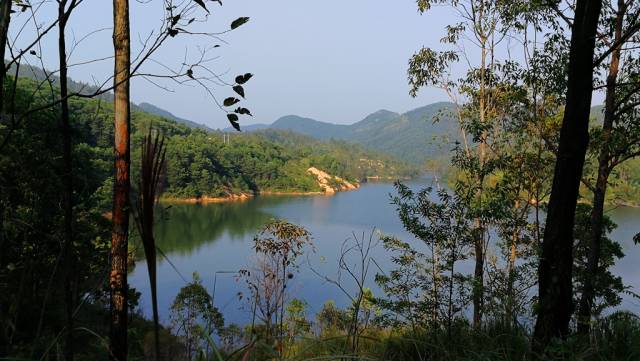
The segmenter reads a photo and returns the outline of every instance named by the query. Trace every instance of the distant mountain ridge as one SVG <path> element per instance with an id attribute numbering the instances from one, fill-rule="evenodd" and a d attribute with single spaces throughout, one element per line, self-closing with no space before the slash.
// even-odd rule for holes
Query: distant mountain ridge
<path id="1" fill-rule="evenodd" d="M 450 155 L 456 141 L 460 140 L 457 120 L 453 119 L 454 111 L 454 104 L 449 102 L 437 102 L 401 114 L 387 110 L 379 110 L 352 124 L 348 125 L 335 124 L 293 115 L 283 116 L 270 125 L 243 126 L 243 131 L 252 131 L 266 129 L 288 130 L 322 140 L 333 139 L 342 140 L 363 145 L 368 148 L 380 151 L 394 156 L 410 163 L 422 165 L 428 160 L 437 160 Z M 591 114 L 596 124 L 602 122 L 602 105 L 592 106 Z M 225 131 L 235 131 L 228 127 Z"/>
<path id="2" fill-rule="evenodd" d="M 288 130 L 322 140 L 331 139 L 343 140 L 360 144 L 366 147 L 387 153 L 414 164 L 423 164 L 426 160 L 440 157 L 448 153 L 451 147 L 447 146 L 457 138 L 456 123 L 450 120 L 454 104 L 447 102 L 438 102 L 401 114 L 387 110 L 378 110 L 359 121 L 349 125 L 335 124 L 293 115 L 284 116 L 269 125 L 262 124 L 242 127 L 243 131 L 252 131 L 266 129 Z M 233 131 L 230 127 L 225 131 Z"/>
<path id="3" fill-rule="evenodd" d="M 414 164 L 423 164 L 427 160 L 441 158 L 449 154 L 459 135 L 456 122 L 452 118 L 454 107 L 452 102 L 438 102 L 400 114 L 389 110 L 381 109 L 350 125 L 337 124 L 320 121 L 295 115 L 288 115 L 280 118 L 271 124 L 254 124 L 241 126 L 244 133 L 268 129 L 287 130 L 321 140 L 334 139 L 361 144 L 368 148 L 374 149 Z M 178 116 L 151 103 L 143 102 L 139 104 L 132 104 L 132 109 L 142 111 L 169 119 L 187 126 L 208 131 L 214 130 L 204 125 Z M 21 65 L 20 76 L 41 81 L 50 76 L 54 85 L 59 84 L 59 78 L 49 72 L 33 66 Z M 74 92 L 93 93 L 97 88 L 93 85 L 75 81 L 69 77 L 69 89 Z M 602 104 L 591 107 L 591 115 L 597 125 L 602 121 Z M 112 103 L 114 94 L 107 91 L 96 98 Z M 9 74 L 14 74 L 16 69 L 15 64 L 9 69 Z M 235 132 L 233 128 L 229 127 L 222 131 Z"/>
<path id="4" fill-rule="evenodd" d="M 191 127 L 206 130 L 213 130 L 202 124 L 194 122 L 190 120 L 179 117 L 166 110 L 152 104 L 145 102 L 138 104 L 132 103 L 132 110 L 138 110 L 163 117 Z M 45 70 L 39 67 L 23 64 L 20 68 L 19 76 L 42 82 L 49 78 L 54 86 L 59 86 L 59 76 L 53 75 L 51 71 Z M 83 94 L 89 94 L 94 93 L 98 90 L 97 86 L 73 80 L 72 78 L 68 78 L 68 87 L 71 92 L 79 92 Z M 101 94 L 94 98 L 109 102 L 113 102 L 113 93 L 109 91 Z M 13 63 L 8 73 L 14 75 L 17 68 Z"/>
<path id="5" fill-rule="evenodd" d="M 192 128 L 207 130 L 212 130 L 212 129 L 202 124 L 198 123 L 176 116 L 170 112 L 164 109 L 158 107 L 152 104 L 145 102 L 141 102 L 143 103 L 137 104 L 137 108 L 148 113 L 156 115 L 175 121 L 175 122 L 184 124 Z"/>
<path id="6" fill-rule="evenodd" d="M 350 125 L 335 124 L 293 115 L 283 116 L 271 124 L 257 124 L 242 126 L 242 131 L 249 132 L 267 129 L 286 130 L 322 140 L 334 139 L 357 143 L 369 148 L 383 152 L 414 164 L 421 164 L 430 159 L 438 158 L 448 153 L 451 147 L 446 146 L 455 136 L 455 122 L 450 121 L 450 111 L 453 107 L 452 103 L 442 102 L 432 104 L 401 114 L 386 110 L 378 110 L 359 121 Z M 143 102 L 139 104 L 132 104 L 132 110 L 138 110 L 166 118 L 189 127 L 209 131 L 213 130 L 205 125 L 178 116 L 153 104 Z M 34 66 L 22 65 L 20 69 L 20 76 L 40 81 L 50 78 L 55 86 L 59 83 L 59 78 L 50 72 Z M 73 92 L 91 93 L 97 90 L 95 86 L 69 79 L 69 89 Z M 113 102 L 113 93 L 106 92 L 97 97 L 104 101 Z M 12 66 L 9 73 L 15 73 L 16 67 Z M 227 128 L 223 130 L 236 132 L 231 128 Z"/>
<path id="7" fill-rule="evenodd" d="M 329 139 L 333 138 L 342 140 L 344 132 L 348 130 L 349 126 L 345 125 L 341 125 L 325 122 L 315 120 L 310 118 L 306 118 L 294 115 L 289 115 L 280 118 L 268 127 L 272 129 L 288 130 L 313 137 L 319 139 Z"/>

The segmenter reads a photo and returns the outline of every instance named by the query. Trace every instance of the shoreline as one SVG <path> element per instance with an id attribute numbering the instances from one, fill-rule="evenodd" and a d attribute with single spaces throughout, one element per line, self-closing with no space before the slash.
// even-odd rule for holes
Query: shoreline
<path id="1" fill-rule="evenodd" d="M 294 191 L 290 192 L 268 191 L 264 191 L 253 194 L 250 193 L 234 194 L 222 197 L 208 197 L 208 196 L 197 198 L 193 197 L 189 198 L 165 197 L 161 197 L 159 200 L 160 203 L 175 204 L 207 204 L 220 203 L 243 202 L 261 196 L 331 196 L 344 191 L 350 191 L 359 189 L 359 187 L 352 189 L 347 189 L 336 192 L 330 192 L 314 191 L 306 192 Z"/>
<path id="2" fill-rule="evenodd" d="M 286 192 L 282 191 L 264 191 L 256 193 L 246 193 L 234 194 L 222 197 L 210 197 L 206 196 L 198 198 L 193 197 L 189 198 L 165 197 L 161 197 L 159 200 L 160 203 L 175 204 L 205 204 L 220 203 L 243 202 L 261 196 L 334 196 L 335 194 L 346 191 L 354 191 L 359 189 L 362 184 L 371 183 L 385 183 L 385 181 L 379 179 L 375 179 L 359 184 L 354 188 L 347 188 L 334 192 L 312 191 L 307 192 L 295 191 Z M 609 210 L 621 207 L 636 208 L 640 208 L 640 203 L 618 201 L 620 202 L 608 203 L 604 204 Z M 589 204 L 591 202 L 579 201 L 579 203 Z"/>
<path id="3" fill-rule="evenodd" d="M 162 197 L 159 199 L 159 203 L 180 204 L 201 204 L 218 203 L 237 202 L 241 202 L 246 201 L 254 197 L 254 195 L 248 194 L 231 195 L 222 197 L 210 197 L 206 196 L 197 198 L 195 197 L 186 198 L 170 197 Z"/>

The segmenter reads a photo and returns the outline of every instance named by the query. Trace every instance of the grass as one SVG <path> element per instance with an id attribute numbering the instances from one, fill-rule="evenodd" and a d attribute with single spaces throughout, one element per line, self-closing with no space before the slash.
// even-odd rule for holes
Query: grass
<path id="1" fill-rule="evenodd" d="M 593 323 L 591 335 L 587 338 L 573 336 L 564 341 L 556 340 L 548 349 L 544 356 L 534 354 L 530 347 L 531 340 L 529 330 L 525 328 L 510 328 L 497 324 L 488 324 L 479 331 L 474 329 L 465 321 L 458 322 L 450 331 L 442 328 L 426 330 L 396 330 L 369 328 L 360 338 L 357 353 L 350 352 L 348 337 L 344 332 L 333 330 L 320 336 L 311 335 L 298 338 L 286 345 L 284 354 L 280 356 L 273 347 L 257 342 L 252 348 L 224 360 L 271 360 L 294 361 L 329 360 L 342 361 L 348 360 L 403 361 L 448 361 L 459 360 L 482 361 L 502 360 L 506 361 L 549 360 L 584 361 L 625 361 L 640 360 L 640 317 L 626 312 L 618 312 Z"/>

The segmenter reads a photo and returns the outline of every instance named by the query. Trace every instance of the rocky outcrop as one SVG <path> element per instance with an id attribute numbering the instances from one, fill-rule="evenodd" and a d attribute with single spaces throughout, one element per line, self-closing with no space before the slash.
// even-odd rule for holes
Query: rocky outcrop
<path id="1" fill-rule="evenodd" d="M 333 194 L 339 191 L 353 190 L 358 188 L 359 184 L 350 182 L 341 178 L 327 173 L 319 169 L 314 167 L 307 168 L 307 172 L 315 176 L 317 179 L 318 184 L 325 194 Z"/>

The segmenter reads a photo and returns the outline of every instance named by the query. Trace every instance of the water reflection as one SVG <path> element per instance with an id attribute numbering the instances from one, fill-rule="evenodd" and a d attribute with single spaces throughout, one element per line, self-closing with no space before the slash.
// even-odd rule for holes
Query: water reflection
<path id="1" fill-rule="evenodd" d="M 640 269 L 637 265 L 640 258 L 640 245 L 636 245 L 633 241 L 633 237 L 640 232 L 640 208 L 619 207 L 606 212 L 614 221 L 619 226 L 611 232 L 610 238 L 620 243 L 622 247 L 625 257 L 617 261 L 613 269 L 614 274 L 621 276 L 624 284 L 631 287 L 628 291 L 638 293 L 640 292 Z M 623 295 L 623 300 L 620 306 L 621 309 L 630 310 L 636 312 L 640 312 L 640 300 L 630 293 Z"/>
<path id="2" fill-rule="evenodd" d="M 310 261 L 322 272 L 330 276 L 334 273 L 342 242 L 355 232 L 358 236 L 369 235 L 374 227 L 382 233 L 399 237 L 418 249 L 423 250 L 424 245 L 404 230 L 397 216 L 395 207 L 390 203 L 389 194 L 396 192 L 391 184 L 367 184 L 357 191 L 340 193 L 331 197 L 321 196 L 295 197 L 279 196 L 259 197 L 245 202 L 201 205 L 174 205 L 166 213 L 164 219 L 157 223 L 156 236 L 159 247 L 168 255 L 173 266 L 159 258 L 158 277 L 159 299 L 161 318 L 167 322 L 169 308 L 173 299 L 185 282 L 182 278 L 190 279 L 192 271 L 200 273 L 204 283 L 211 292 L 215 271 L 235 271 L 248 267 L 252 260 L 252 240 L 258 229 L 272 218 L 282 218 L 305 227 L 313 234 L 316 252 L 309 255 Z M 628 208 L 618 208 L 609 213 L 619 226 L 610 236 L 621 243 L 626 257 L 618 262 L 613 272 L 622 276 L 625 283 L 633 287 L 636 291 L 640 289 L 640 269 L 636 266 L 640 257 L 640 246 L 636 246 L 631 239 L 640 231 L 640 209 Z M 294 279 L 292 285 L 296 296 L 309 302 L 311 315 L 318 311 L 324 301 L 332 298 L 339 305 L 345 306 L 347 301 L 337 288 L 325 282 L 303 266 L 300 275 Z M 216 305 L 221 308 L 227 321 L 241 323 L 250 321 L 249 315 L 242 312 L 236 294 L 242 290 L 242 283 L 237 282 L 233 276 L 218 278 L 216 293 Z M 150 314 L 148 280 L 144 261 L 140 260 L 130 276 L 129 283 L 143 293 L 141 304 L 145 314 Z M 383 268 L 389 266 L 389 256 L 381 247 L 374 252 L 375 259 Z M 640 302 L 626 294 L 621 308 L 640 311 Z M 423 180 L 413 185 L 418 187 L 430 184 L 430 180 Z"/>
<path id="3" fill-rule="evenodd" d="M 220 203 L 215 203 L 200 205 L 178 204 L 164 207 L 160 213 L 161 221 L 157 223 L 155 230 L 158 247 L 168 254 L 187 256 L 193 253 L 205 243 L 216 243 L 224 233 L 230 239 L 236 241 L 243 241 L 248 234 L 254 235 L 255 231 L 275 216 L 264 209 L 268 207 L 274 207 L 288 201 L 288 197 L 265 197 L 242 202 Z"/>

